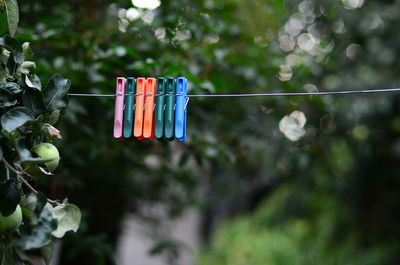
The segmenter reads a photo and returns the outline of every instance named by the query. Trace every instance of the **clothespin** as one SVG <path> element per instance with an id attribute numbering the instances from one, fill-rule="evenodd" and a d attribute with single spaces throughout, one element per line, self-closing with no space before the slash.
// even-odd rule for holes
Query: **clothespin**
<path id="1" fill-rule="evenodd" d="M 176 99 L 175 120 L 175 136 L 178 140 L 183 141 L 186 139 L 186 110 L 187 104 L 186 100 L 187 96 L 187 79 L 183 77 L 179 77 L 177 78 L 176 93 Z"/>
<path id="2" fill-rule="evenodd" d="M 143 137 L 152 140 L 154 139 L 154 120 L 155 122 L 154 115 L 154 105 L 155 101 L 156 83 L 156 79 L 154 78 L 147 78 L 146 82 L 145 97 L 145 105 L 144 120 Z"/>
<path id="3" fill-rule="evenodd" d="M 126 92 L 125 101 L 124 122 L 124 131 L 123 129 L 124 138 L 130 138 L 132 137 L 133 125 L 134 103 L 136 90 L 136 79 L 131 77 L 129 77 L 128 79 L 127 77 Z"/>
<path id="4" fill-rule="evenodd" d="M 136 92 L 136 96 L 135 100 L 136 104 L 135 109 L 135 113 L 134 132 L 134 136 L 141 140 L 143 139 L 143 126 L 144 106 L 145 90 L 146 82 L 145 78 L 137 78 Z"/>
<path id="5" fill-rule="evenodd" d="M 166 96 L 165 116 L 165 120 L 164 137 L 168 140 L 172 141 L 174 138 L 174 110 L 175 104 L 176 86 L 176 82 L 175 78 L 167 78 L 166 87 L 166 92 L 165 96 Z"/>
<path id="6" fill-rule="evenodd" d="M 155 117 L 155 137 L 158 139 L 162 139 L 164 135 L 164 119 L 165 99 L 165 92 L 166 80 L 162 77 L 161 77 L 157 79 L 157 96 L 156 100 Z"/>
<path id="7" fill-rule="evenodd" d="M 123 139 L 123 119 L 124 99 L 125 95 L 126 79 L 122 77 L 118 77 L 117 80 L 116 89 L 115 104 L 114 125 L 114 129 L 113 134 L 115 138 L 119 139 Z"/>
<path id="8" fill-rule="evenodd" d="M 185 97 L 184 116 L 184 133 L 183 137 L 178 139 L 178 140 L 183 141 L 187 140 L 186 139 L 187 123 L 187 109 L 190 98 L 186 95 Z"/>

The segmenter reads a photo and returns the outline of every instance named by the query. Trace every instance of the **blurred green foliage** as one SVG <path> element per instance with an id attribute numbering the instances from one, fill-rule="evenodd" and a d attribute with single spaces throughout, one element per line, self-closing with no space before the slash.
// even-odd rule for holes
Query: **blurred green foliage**
<path id="1" fill-rule="evenodd" d="M 67 194 L 83 211 L 82 227 L 77 235 L 70 235 L 63 242 L 62 264 L 108 264 L 112 262 L 116 241 L 124 213 L 130 212 L 154 225 L 155 241 L 165 241 L 166 235 L 158 230 L 161 220 L 144 212 L 143 205 L 162 202 L 172 217 L 177 216 L 188 206 L 199 205 L 204 213 L 203 235 L 216 249 L 203 256 L 207 264 L 232 264 L 231 256 L 238 255 L 238 263 L 249 260 L 255 264 L 318 263 L 361 263 L 368 258 L 367 264 L 394 264 L 399 258 L 399 179 L 398 175 L 400 119 L 398 95 L 381 95 L 232 99 L 194 99 L 189 102 L 188 123 L 188 140 L 184 143 L 117 141 L 112 138 L 113 100 L 109 98 L 72 98 L 63 123 L 59 126 L 63 134 L 61 172 L 47 192 L 55 196 Z M 32 0 L 21 3 L 21 28 L 15 36 L 22 41 L 31 41 L 39 75 L 46 79 L 49 73 L 58 72 L 72 81 L 71 93 L 114 93 L 116 76 L 186 76 L 189 80 L 189 93 L 234 93 L 329 90 L 395 87 L 400 83 L 398 72 L 400 67 L 396 59 L 400 45 L 398 30 L 400 4 L 396 1 L 316 1 L 280 0 L 260 1 L 164 0 L 156 10 L 133 8 L 131 1 L 79 0 L 60 1 Z M 297 141 L 289 141 L 279 129 L 280 120 L 294 111 L 303 112 L 306 119 L 305 126 L 296 126 Z M 223 225 L 224 219 L 246 212 L 250 216 L 241 218 L 211 237 L 215 227 Z M 172 245 L 165 244 L 165 248 L 156 252 L 172 257 L 177 253 Z M 250 213 L 266 197 L 272 193 L 274 198 L 259 206 L 254 218 Z M 239 250 L 232 252 L 231 245 Z"/>
<path id="2" fill-rule="evenodd" d="M 312 203 L 314 213 L 310 216 L 287 216 L 289 204 L 293 199 L 293 194 L 298 188 L 288 185 L 284 185 L 275 191 L 268 200 L 261 204 L 255 212 L 251 215 L 239 217 L 221 227 L 215 235 L 209 250 L 202 253 L 199 259 L 199 264 L 229 264 L 236 265 L 240 264 L 269 265 L 279 264 L 283 265 L 288 264 L 394 264 L 398 249 L 396 245 L 387 244 L 387 242 L 377 242 L 366 248 L 360 240 L 360 235 L 355 227 L 351 229 L 343 229 L 345 224 L 352 223 L 351 216 L 335 199 L 328 196 L 318 198 L 319 203 Z"/>

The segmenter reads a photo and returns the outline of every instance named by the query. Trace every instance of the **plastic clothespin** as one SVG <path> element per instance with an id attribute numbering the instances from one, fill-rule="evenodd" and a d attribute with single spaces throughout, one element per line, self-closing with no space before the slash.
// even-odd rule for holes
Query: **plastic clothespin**
<path id="1" fill-rule="evenodd" d="M 144 120 L 143 137 L 152 140 L 154 139 L 154 105 L 155 101 L 156 85 L 156 79 L 154 78 L 147 78 L 146 82 L 145 97 L 145 103 Z"/>
<path id="2" fill-rule="evenodd" d="M 131 77 L 130 77 L 128 79 L 127 77 L 126 90 L 125 102 L 124 121 L 124 131 L 123 129 L 124 138 L 130 138 L 132 137 L 133 129 L 133 122 L 134 116 L 133 118 L 134 110 L 134 105 L 136 89 L 136 79 Z"/>
<path id="3" fill-rule="evenodd" d="M 122 77 L 118 77 L 117 79 L 116 90 L 115 105 L 114 126 L 114 130 L 113 132 L 114 138 L 121 139 L 123 139 L 123 123 L 124 99 L 125 95 L 126 79 Z"/>
<path id="4" fill-rule="evenodd" d="M 145 92 L 146 82 L 145 78 L 137 78 L 136 87 L 136 96 L 135 100 L 136 104 L 135 111 L 134 134 L 134 136 L 141 140 L 143 139 L 143 124 L 144 108 L 144 104 Z"/>
<path id="5" fill-rule="evenodd" d="M 186 109 L 187 87 L 187 79 L 183 77 L 178 77 L 177 79 L 176 92 L 176 99 L 175 120 L 175 136 L 178 140 L 183 141 L 186 139 Z"/>
<path id="6" fill-rule="evenodd" d="M 164 121 L 165 123 L 164 133 L 164 137 L 168 140 L 172 141 L 174 138 L 174 110 L 175 104 L 176 86 L 176 82 L 175 78 L 167 78 L 166 81 L 166 94 L 165 117 Z"/>
<path id="7" fill-rule="evenodd" d="M 164 122 L 165 96 L 165 92 L 166 82 L 165 78 L 162 77 L 157 79 L 157 94 L 155 112 L 155 137 L 158 139 L 162 139 L 164 135 Z"/>

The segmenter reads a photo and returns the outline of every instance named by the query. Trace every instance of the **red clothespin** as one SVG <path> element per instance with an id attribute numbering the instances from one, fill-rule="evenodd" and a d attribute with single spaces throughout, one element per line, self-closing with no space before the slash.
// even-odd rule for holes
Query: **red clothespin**
<path id="1" fill-rule="evenodd" d="M 126 84 L 126 79 L 122 77 L 118 77 L 117 80 L 116 89 L 115 104 L 114 125 L 114 129 L 113 134 L 115 138 L 119 139 L 123 139 L 123 119 L 124 103 Z"/>
<path id="2" fill-rule="evenodd" d="M 145 97 L 145 103 L 144 120 L 143 137 L 152 140 L 154 139 L 154 129 L 155 125 L 154 112 L 155 94 L 156 90 L 156 79 L 154 78 L 147 78 L 146 82 Z"/>

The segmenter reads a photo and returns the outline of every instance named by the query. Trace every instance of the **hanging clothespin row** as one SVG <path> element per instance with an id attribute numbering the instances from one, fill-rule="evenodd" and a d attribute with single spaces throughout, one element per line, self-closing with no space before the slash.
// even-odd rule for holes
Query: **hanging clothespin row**
<path id="1" fill-rule="evenodd" d="M 130 78 L 127 78 L 126 89 L 125 101 L 124 122 L 124 128 L 123 132 L 124 138 L 131 138 L 133 133 L 134 107 L 135 96 L 136 90 L 136 79 L 132 77 L 128 77 Z"/>
<path id="2" fill-rule="evenodd" d="M 156 79 L 154 78 L 147 78 L 146 82 L 145 97 L 145 103 L 144 120 L 143 137 L 153 141 L 154 137 L 155 139 L 154 134 L 155 125 L 154 112 L 155 95 L 156 91 Z"/>
<path id="3" fill-rule="evenodd" d="M 166 86 L 165 78 L 161 77 L 157 79 L 157 92 L 156 90 L 157 95 L 156 99 L 155 116 L 155 137 L 158 139 L 162 139 L 164 135 L 164 124 L 165 96 L 165 84 Z"/>
<path id="4" fill-rule="evenodd" d="M 146 82 L 145 78 L 137 78 L 136 92 L 136 96 L 135 100 L 136 104 L 135 109 L 135 114 L 134 131 L 134 135 L 138 140 L 142 140 L 144 139 L 143 134 L 143 126 L 144 106 L 144 100 L 145 96 Z"/>
<path id="5" fill-rule="evenodd" d="M 166 95 L 165 93 L 166 98 L 165 111 L 165 117 L 164 124 L 165 122 L 164 135 L 165 139 L 172 141 L 174 138 L 174 125 L 175 127 L 174 118 L 175 103 L 176 89 L 176 79 L 171 77 L 166 79 L 167 83 L 166 84 Z"/>
<path id="6" fill-rule="evenodd" d="M 126 79 L 122 77 L 118 77 L 117 79 L 116 90 L 115 103 L 114 124 L 113 136 L 118 139 L 123 139 L 123 120 L 124 114 L 123 116 L 124 108 L 124 99 L 125 95 Z"/>
<path id="7" fill-rule="evenodd" d="M 187 95 L 187 79 L 183 77 L 175 78 L 170 77 L 166 78 L 162 77 L 158 78 L 138 78 L 130 77 L 126 79 L 118 76 L 117 80 L 115 106 L 114 127 L 114 137 L 118 139 L 129 138 L 135 137 L 139 140 L 147 139 L 152 140 L 156 138 L 160 140 L 165 139 L 171 141 L 175 138 L 181 141 L 186 140 L 187 107 L 189 99 Z"/>
<path id="8" fill-rule="evenodd" d="M 176 97 L 175 120 L 175 136 L 178 140 L 183 141 L 186 139 L 186 126 L 187 110 L 186 112 L 187 104 L 187 100 L 189 99 L 187 96 L 187 79 L 183 77 L 178 77 L 176 83 Z"/>

